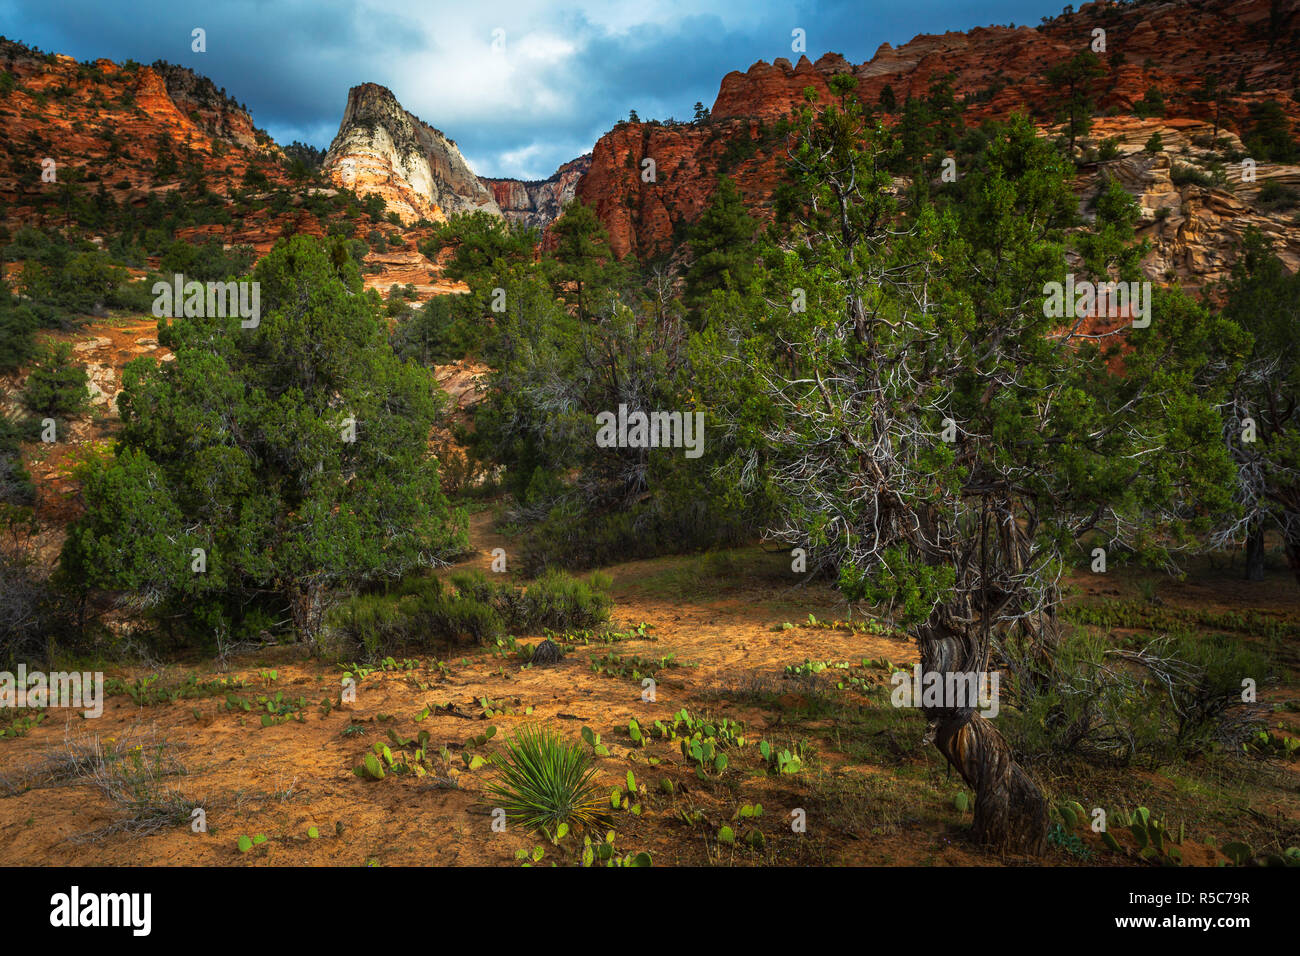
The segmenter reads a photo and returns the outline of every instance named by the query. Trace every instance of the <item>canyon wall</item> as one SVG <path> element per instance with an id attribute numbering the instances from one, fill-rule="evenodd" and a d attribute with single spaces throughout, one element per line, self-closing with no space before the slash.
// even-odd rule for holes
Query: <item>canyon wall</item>
<path id="1" fill-rule="evenodd" d="M 655 257 L 674 250 L 707 203 L 721 173 L 734 178 L 752 214 L 766 221 L 786 157 L 784 140 L 773 127 L 802 106 L 809 86 L 825 101 L 833 75 L 849 72 L 858 80 L 856 96 L 878 110 L 882 90 L 889 85 L 897 105 L 892 113 L 880 113 L 887 126 L 895 122 L 907 96 L 924 97 L 934 79 L 951 74 L 957 99 L 965 101 L 967 125 L 1026 111 L 1047 135 L 1057 130 L 1047 69 L 1090 47 L 1102 29 L 1106 48 L 1098 53 L 1105 70 L 1096 87 L 1093 143 L 1112 136 L 1120 142 L 1113 172 L 1145 207 L 1142 229 L 1157 247 L 1146 268 L 1155 275 L 1175 274 L 1195 282 L 1222 277 L 1225 254 L 1249 222 L 1276 236 L 1280 252 L 1292 265 L 1300 263 L 1300 250 L 1288 236 L 1294 211 L 1261 209 L 1254 201 L 1265 180 L 1296 181 L 1300 168 L 1260 163 L 1257 183 L 1243 182 L 1240 174 L 1213 188 L 1172 185 L 1170 163 L 1221 163 L 1214 151 L 1198 147 L 1214 133 L 1215 105 L 1197 92 L 1210 74 L 1227 90 L 1216 129 L 1239 147 L 1254 108 L 1267 99 L 1277 100 L 1294 124 L 1300 121 L 1300 0 L 1146 0 L 1121 4 L 1102 1 L 1031 27 L 1006 25 L 920 36 L 896 48 L 885 42 L 868 62 L 855 65 L 836 53 L 759 63 L 723 76 L 709 118 L 697 123 L 620 123 L 595 144 L 590 168 L 577 186 L 576 196 L 595 207 L 619 256 Z M 1133 108 L 1153 86 L 1163 92 L 1164 116 L 1136 119 Z M 1082 167 L 1077 185 L 1083 199 L 1109 164 Z M 1166 156 L 1146 157 L 1141 147 L 1155 130 L 1166 139 Z M 656 182 L 645 182 L 639 173 L 646 157 L 656 160 Z"/>
<path id="2" fill-rule="evenodd" d="M 574 197 L 577 184 L 591 165 L 591 154 L 586 154 L 560 166 L 554 174 L 546 180 L 528 181 L 480 177 L 480 181 L 491 190 L 500 209 L 507 219 L 531 227 L 543 229 L 558 217 L 562 210 Z"/>

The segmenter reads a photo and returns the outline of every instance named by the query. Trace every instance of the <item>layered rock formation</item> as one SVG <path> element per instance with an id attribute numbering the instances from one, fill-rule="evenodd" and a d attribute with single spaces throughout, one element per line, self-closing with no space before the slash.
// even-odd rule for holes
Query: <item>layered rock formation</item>
<path id="1" fill-rule="evenodd" d="M 337 185 L 350 188 L 362 195 L 377 194 L 384 199 L 387 209 L 408 222 L 423 218 L 438 222 L 453 214 L 480 211 L 499 216 L 501 212 L 491 190 L 478 180 L 454 142 L 401 107 L 393 93 L 383 86 L 368 83 L 351 88 L 340 128 L 322 164 L 325 171 Z"/>
<path id="2" fill-rule="evenodd" d="M 591 166 L 591 154 L 586 154 L 560 166 L 554 174 L 546 180 L 526 181 L 480 177 L 480 181 L 491 190 L 500 209 L 507 219 L 531 227 L 543 229 L 558 217 L 563 208 L 574 198 L 577 184 Z"/>
<path id="3" fill-rule="evenodd" d="M 576 188 L 577 197 L 594 208 L 609 232 L 611 249 L 620 257 L 631 254 L 641 259 L 666 252 L 705 208 L 721 173 L 733 177 L 752 212 L 765 217 L 781 173 L 780 159 L 784 157 L 784 144 L 763 136 L 766 128 L 754 119 L 718 120 L 707 125 L 622 123 L 596 143 L 590 168 Z M 650 182 L 644 175 L 643 160 L 654 159 L 654 178 Z"/>
<path id="4" fill-rule="evenodd" d="M 1121 155 L 1113 160 L 1084 167 L 1075 185 L 1081 197 L 1084 216 L 1090 215 L 1087 199 L 1097 193 L 1106 177 L 1120 183 L 1139 203 L 1142 215 L 1137 234 L 1151 243 L 1152 250 L 1143 264 L 1148 275 L 1157 281 L 1177 278 L 1183 286 L 1194 288 L 1226 277 L 1242 234 L 1249 225 L 1259 229 L 1272 240 L 1274 250 L 1292 272 L 1300 268 L 1300 237 L 1294 209 L 1267 210 L 1258 203 L 1260 191 L 1269 180 L 1300 192 L 1300 167 L 1261 163 L 1255 181 L 1243 181 L 1239 164 L 1228 166 L 1224 184 L 1212 188 L 1191 183 L 1177 185 L 1172 178 L 1176 166 L 1209 166 L 1218 155 L 1207 147 L 1213 127 L 1198 120 L 1137 120 L 1131 117 L 1099 118 L 1093 134 L 1117 139 Z M 1156 154 L 1142 148 L 1154 131 L 1160 131 L 1166 149 Z M 1231 146 L 1240 149 L 1240 143 L 1233 134 L 1226 134 Z"/>
<path id="5" fill-rule="evenodd" d="M 802 106 L 808 86 L 825 99 L 833 75 L 850 72 L 858 81 L 857 95 L 873 108 L 888 84 L 900 106 L 908 96 L 925 96 L 933 79 L 952 73 L 957 98 L 965 101 L 967 124 L 1024 110 L 1049 134 L 1056 128 L 1046 70 L 1090 46 L 1098 29 L 1105 30 L 1104 75 L 1097 84 L 1094 141 L 1117 134 L 1135 154 L 1143 144 L 1126 139 L 1160 128 L 1177 162 L 1197 162 L 1180 151 L 1194 133 L 1208 139 L 1217 107 L 1196 93 L 1210 74 L 1228 91 L 1219 115 L 1218 133 L 1239 136 L 1247 130 L 1252 107 L 1267 99 L 1277 99 L 1294 123 L 1300 122 L 1300 105 L 1295 96 L 1300 76 L 1300 0 L 1148 0 L 1120 5 L 1102 0 L 1034 27 L 997 26 L 918 37 L 897 48 L 883 43 L 871 60 L 856 66 L 833 52 L 811 60 L 761 62 L 724 76 L 708 122 L 695 124 L 620 124 L 594 146 L 591 168 L 578 185 L 576 196 L 595 206 L 619 255 L 655 256 L 672 250 L 707 203 L 720 172 L 734 178 L 754 215 L 767 219 L 785 156 L 784 145 L 772 132 L 777 121 Z M 1215 248 L 1229 249 L 1249 221 L 1281 237 L 1295 211 L 1266 212 L 1251 205 L 1259 187 L 1230 176 L 1218 188 L 1174 187 L 1169 178 L 1169 156 L 1162 166 L 1154 159 L 1130 189 L 1149 209 L 1147 225 L 1159 247 L 1147 267 L 1160 277 L 1170 270 L 1184 279 L 1214 279 L 1222 274 L 1223 258 Z M 1164 121 L 1144 124 L 1129 114 L 1152 86 L 1163 91 Z M 1293 180 L 1300 169 L 1260 165 L 1259 179 Z M 639 175 L 645 158 L 656 160 L 657 182 L 645 183 Z M 1146 160 L 1126 157 L 1114 173 L 1123 177 Z M 1084 171 L 1077 188 L 1086 193 L 1100 167 Z M 1176 193 L 1155 206 L 1152 188 Z M 1289 241 L 1279 252 L 1292 257 Z M 1125 131 L 1124 119 L 1138 126 Z"/>
<path id="6" fill-rule="evenodd" d="M 1180 114 L 1208 118 L 1209 104 L 1193 102 L 1188 94 L 1213 72 L 1229 87 L 1241 78 L 1251 90 L 1294 90 L 1300 59 L 1300 0 L 1147 0 L 1130 4 L 1099 0 L 1035 26 L 997 26 L 919 36 L 898 48 L 883 42 L 871 60 L 855 67 L 837 53 L 827 53 L 814 63 L 804 56 L 793 67 L 787 59 L 756 63 L 745 72 L 734 71 L 723 78 L 712 112 L 714 118 L 750 117 L 772 119 L 802 106 L 804 88 L 811 86 L 824 96 L 830 76 L 844 72 L 856 76 L 863 99 L 875 105 L 884 86 L 891 86 L 900 105 L 908 95 L 924 96 L 932 79 L 953 72 L 956 95 L 977 97 L 970 115 L 1005 115 L 1016 109 L 1040 110 L 1049 92 L 1045 76 L 1047 68 L 1092 45 L 1095 29 L 1105 30 L 1105 49 L 1098 54 L 1111 70 L 1097 97 L 1098 110 L 1130 110 L 1152 84 L 1173 95 Z M 1251 98 L 1245 97 L 1232 112 L 1232 121 L 1244 119 Z M 1300 118 L 1300 105 L 1290 103 L 1292 115 Z"/>
<path id="7" fill-rule="evenodd" d="M 209 79 L 186 68 L 159 61 L 150 68 L 162 79 L 167 95 L 180 111 L 201 128 L 224 141 L 246 148 L 266 146 L 270 143 L 269 135 L 256 129 L 248 112 Z M 112 65 L 109 61 L 99 61 L 99 64 Z"/>

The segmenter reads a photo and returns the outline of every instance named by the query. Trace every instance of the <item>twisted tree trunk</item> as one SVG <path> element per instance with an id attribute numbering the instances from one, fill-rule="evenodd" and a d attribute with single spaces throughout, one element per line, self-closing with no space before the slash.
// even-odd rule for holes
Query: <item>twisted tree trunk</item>
<path id="1" fill-rule="evenodd" d="M 1262 581 L 1265 576 L 1265 565 L 1266 557 L 1263 526 L 1259 521 L 1254 521 L 1249 528 L 1246 541 L 1245 578 L 1250 581 Z"/>
<path id="2" fill-rule="evenodd" d="M 1017 763 L 1005 740 L 989 721 L 974 712 L 940 718 L 936 730 L 934 743 L 975 792 L 973 836 L 976 841 L 1005 851 L 1037 855 L 1044 852 L 1048 826 L 1047 804 L 1035 783 Z"/>
<path id="3" fill-rule="evenodd" d="M 923 706 L 923 712 L 932 723 L 934 744 L 975 793 L 973 836 L 976 841 L 1004 851 L 1037 855 L 1044 852 L 1049 821 L 1046 801 L 1036 784 L 1017 763 L 1009 745 L 992 724 L 978 713 L 973 701 L 955 707 L 956 701 L 946 699 L 943 706 Z M 950 673 L 987 673 L 989 653 L 988 639 L 975 627 L 947 624 L 948 610 L 940 608 L 918 631 L 923 672 L 945 677 Z"/>
<path id="4" fill-rule="evenodd" d="M 326 606 L 326 592 L 324 587 L 310 580 L 288 588 L 286 596 L 294 626 L 300 640 L 308 644 L 314 654 L 319 650 L 316 643 L 322 628 Z"/>

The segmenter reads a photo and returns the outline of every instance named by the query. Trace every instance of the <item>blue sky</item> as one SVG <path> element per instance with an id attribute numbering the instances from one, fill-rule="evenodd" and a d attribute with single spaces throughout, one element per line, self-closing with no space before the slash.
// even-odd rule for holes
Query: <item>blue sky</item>
<path id="1" fill-rule="evenodd" d="M 477 174 L 544 179 L 560 164 L 582 153 L 632 108 L 644 118 L 689 118 L 696 100 L 711 106 L 724 73 L 784 55 L 793 61 L 791 30 L 804 29 L 810 59 L 832 50 L 857 63 L 870 59 L 882 41 L 897 46 L 916 35 L 1008 23 L 1033 25 L 1061 9 L 1056 0 L 808 0 L 792 3 L 746 0 L 562 0 L 555 2 L 464 0 L 458 2 L 302 0 L 189 3 L 172 0 L 136 0 L 128 5 L 104 0 L 0 0 L 0 34 L 73 57 L 172 61 L 206 75 L 250 108 L 255 122 L 283 144 L 298 139 L 326 148 L 337 131 L 349 87 L 369 80 L 390 87 L 406 108 L 456 140 Z M 207 52 L 191 52 L 191 30 L 206 30 Z"/>

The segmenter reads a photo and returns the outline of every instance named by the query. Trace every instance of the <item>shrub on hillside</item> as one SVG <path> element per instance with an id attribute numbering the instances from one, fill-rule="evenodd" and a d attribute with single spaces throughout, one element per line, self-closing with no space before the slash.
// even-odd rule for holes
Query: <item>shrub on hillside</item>
<path id="1" fill-rule="evenodd" d="M 29 374 L 22 395 L 22 401 L 27 408 L 38 415 L 55 416 L 72 415 L 81 410 L 88 400 L 87 375 L 83 367 L 74 363 L 72 346 L 68 343 L 57 343 L 42 350 L 38 355 L 36 363 Z"/>
<path id="2" fill-rule="evenodd" d="M 226 249 L 220 240 L 212 239 L 200 244 L 194 244 L 179 239 L 171 243 L 160 258 L 159 271 L 165 276 L 182 273 L 187 280 L 210 281 L 224 280 L 246 274 L 253 262 L 255 254 L 252 246 L 242 245 Z"/>
<path id="3" fill-rule="evenodd" d="M 1174 164 L 1171 170 L 1170 176 L 1172 183 L 1176 186 L 1195 185 L 1204 188 L 1212 188 L 1215 184 L 1211 174 L 1193 166 L 1184 164 Z"/>
<path id="4" fill-rule="evenodd" d="M 0 412 L 0 507 L 7 505 L 28 506 L 34 501 L 34 487 L 21 459 L 19 444 L 21 439 L 21 425 Z"/>
<path id="5" fill-rule="evenodd" d="M 1285 209 L 1293 207 L 1300 203 L 1300 191 L 1277 180 L 1268 180 L 1260 189 L 1258 196 L 1258 201 L 1261 207 L 1271 210 Z"/>

